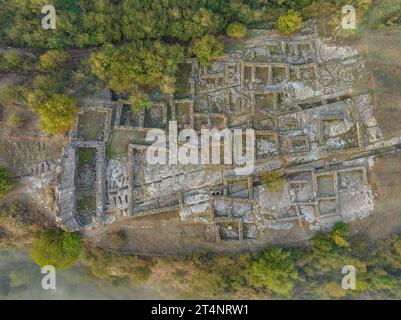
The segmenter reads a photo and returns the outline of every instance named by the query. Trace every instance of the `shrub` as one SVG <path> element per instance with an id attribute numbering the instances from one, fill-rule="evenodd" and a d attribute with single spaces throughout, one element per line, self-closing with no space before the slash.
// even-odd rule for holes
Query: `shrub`
<path id="1" fill-rule="evenodd" d="M 53 71 L 59 68 L 66 62 L 68 58 L 68 54 L 66 52 L 55 50 L 50 50 L 40 56 L 39 61 L 39 66 L 42 70 L 49 71 Z"/>
<path id="2" fill-rule="evenodd" d="M 293 10 L 289 10 L 286 14 L 279 17 L 276 24 L 277 28 L 281 33 L 286 34 L 290 34 L 295 32 L 301 28 L 302 19 L 301 15 L 297 12 Z"/>
<path id="3" fill-rule="evenodd" d="M 243 24 L 236 22 L 229 24 L 226 30 L 226 32 L 229 37 L 238 38 L 242 38 L 246 35 L 247 29 L 247 27 Z"/>
<path id="4" fill-rule="evenodd" d="M 272 171 L 270 172 L 265 172 L 261 173 L 259 178 L 262 184 L 266 191 L 271 192 L 280 192 L 284 189 L 285 183 L 285 179 L 283 175 L 278 171 Z"/>
<path id="5" fill-rule="evenodd" d="M 5 52 L 1 57 L 0 62 L 0 71 L 5 72 L 9 72 L 21 70 L 23 61 L 20 54 L 16 51 L 14 50 L 13 50 Z"/>
<path id="6" fill-rule="evenodd" d="M 348 239 L 349 235 L 349 230 L 348 225 L 342 222 L 337 222 L 334 226 L 331 234 L 334 244 L 339 247 L 346 248 L 350 247 L 350 245 L 347 239 Z"/>
<path id="7" fill-rule="evenodd" d="M 7 169 L 3 168 L 0 167 L 0 199 L 4 197 L 12 188 L 12 178 L 11 174 Z"/>
<path id="8" fill-rule="evenodd" d="M 19 113 L 15 111 L 13 111 L 8 115 L 7 120 L 7 124 L 12 128 L 17 129 L 22 127 L 24 123 L 25 120 L 23 116 Z"/>
<path id="9" fill-rule="evenodd" d="M 221 41 L 210 35 L 207 35 L 202 38 L 194 42 L 190 49 L 190 53 L 196 56 L 202 65 L 210 65 L 213 59 L 220 58 L 223 54 L 223 44 Z"/>
<path id="10" fill-rule="evenodd" d="M 46 93 L 47 97 L 53 94 L 60 93 L 63 89 L 64 85 L 63 81 L 63 77 L 59 74 L 45 74 L 47 75 L 40 74 L 35 77 L 32 82 L 32 86 L 34 90 L 39 90 Z"/>
<path id="11" fill-rule="evenodd" d="M 70 267 L 75 264 L 82 250 L 82 243 L 79 234 L 75 233 L 70 233 L 59 230 L 52 229 L 42 232 L 39 238 L 33 245 L 31 255 L 34 261 L 41 267 L 47 265 L 51 265 L 58 269 L 65 269 Z"/>
<path id="12" fill-rule="evenodd" d="M 112 253 L 96 247 L 86 246 L 83 254 L 81 255 L 80 262 L 89 268 L 90 273 L 95 276 L 103 279 L 110 280 L 117 285 L 121 281 L 125 282 L 127 278 L 134 284 L 143 282 L 149 279 L 152 273 L 152 266 L 154 263 L 153 259 L 143 258 L 138 256 Z"/>
<path id="13" fill-rule="evenodd" d="M 54 134 L 58 134 L 66 132 L 72 126 L 75 121 L 75 117 L 78 110 L 77 104 L 75 99 L 68 96 L 56 94 L 47 100 L 39 107 L 37 111 L 41 118 L 40 125 L 42 130 L 48 133 Z"/>
<path id="14" fill-rule="evenodd" d="M 24 105 L 27 93 L 27 88 L 24 86 L 20 86 L 15 83 L 11 81 L 5 81 L 5 83 L 4 84 L 0 86 L 0 103 L 6 106 L 19 105 Z"/>
<path id="15" fill-rule="evenodd" d="M 40 107 L 44 102 L 46 98 L 46 93 L 41 90 L 33 90 L 27 94 L 27 104 L 30 109 L 35 112 L 39 112 L 38 111 Z"/>

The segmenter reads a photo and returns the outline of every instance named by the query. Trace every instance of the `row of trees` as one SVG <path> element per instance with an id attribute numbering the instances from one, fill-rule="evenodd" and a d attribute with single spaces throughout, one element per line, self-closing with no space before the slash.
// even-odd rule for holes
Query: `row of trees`
<path id="1" fill-rule="evenodd" d="M 56 49 L 68 47 L 81 47 L 99 46 L 109 43 L 117 43 L 123 41 L 136 41 L 148 39 L 165 39 L 183 41 L 198 39 L 205 35 L 221 33 L 226 31 L 230 34 L 242 34 L 242 30 L 238 29 L 238 25 L 229 26 L 230 23 L 240 23 L 254 27 L 260 27 L 273 26 L 279 17 L 286 14 L 287 10 L 292 10 L 304 18 L 321 17 L 330 24 L 334 23 L 338 26 L 341 20 L 341 8 L 350 2 L 345 0 L 326 0 L 322 1 L 308 0 L 274 0 L 270 1 L 260 0 L 156 0 L 152 1 L 132 0 L 95 0 L 91 1 L 79 0 L 0 0 L 0 38 L 11 44 L 22 46 Z M 41 28 L 42 13 L 40 8 L 50 3 L 56 7 L 57 21 L 55 30 L 45 30 Z M 387 20 L 396 21 L 391 18 L 399 16 L 399 7 L 392 0 L 386 0 L 373 5 L 383 7 L 381 16 Z M 352 3 L 358 11 L 358 17 L 363 17 L 367 9 L 372 5 L 372 0 L 357 0 Z M 285 23 L 280 22 L 279 26 L 291 27 L 298 22 L 295 15 Z M 388 17 L 390 10 L 392 15 Z M 375 23 L 379 20 L 375 17 Z"/>

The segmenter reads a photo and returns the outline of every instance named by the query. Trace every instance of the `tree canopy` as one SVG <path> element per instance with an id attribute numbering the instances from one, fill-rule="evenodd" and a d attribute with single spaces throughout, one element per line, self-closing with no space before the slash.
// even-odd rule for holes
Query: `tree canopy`
<path id="1" fill-rule="evenodd" d="M 281 33 L 285 34 L 289 34 L 293 33 L 297 31 L 301 28 L 302 19 L 301 15 L 297 12 L 293 10 L 289 10 L 286 14 L 279 17 L 276 24 L 277 28 Z"/>
<path id="2" fill-rule="evenodd" d="M 258 288 L 264 288 L 280 295 L 287 296 L 291 293 L 298 278 L 298 273 L 296 269 L 296 262 L 295 253 L 293 250 L 276 247 L 270 247 L 265 250 L 258 259 L 255 260 L 250 266 L 248 272 L 248 280 L 251 286 Z"/>
<path id="3" fill-rule="evenodd" d="M 55 94 L 41 104 L 37 111 L 40 116 L 40 126 L 42 130 L 48 133 L 54 134 L 58 134 L 66 132 L 74 123 L 76 114 L 78 110 L 77 104 L 75 99 L 71 97 L 65 95 Z"/>
<path id="4" fill-rule="evenodd" d="M 229 24 L 226 30 L 227 35 L 234 38 L 242 38 L 246 35 L 247 29 L 246 25 L 236 22 L 234 22 Z"/>
<path id="5" fill-rule="evenodd" d="M 57 269 L 65 269 L 70 267 L 75 264 L 83 248 L 79 234 L 75 233 L 70 233 L 54 229 L 50 229 L 41 233 L 40 238 L 33 243 L 31 254 L 34 261 L 41 267 L 47 265 L 51 265 Z"/>
<path id="6" fill-rule="evenodd" d="M 207 35 L 200 39 L 195 41 L 189 51 L 198 58 L 200 64 L 205 65 L 210 65 L 212 62 L 212 60 L 221 57 L 223 54 L 223 45 L 222 41 L 218 39 L 211 35 Z"/>
<path id="7" fill-rule="evenodd" d="M 99 51 L 93 54 L 89 61 L 94 74 L 100 78 L 107 81 L 112 89 L 119 92 L 132 92 L 139 86 L 146 86 L 152 88 L 159 87 L 167 91 L 171 90 L 174 84 L 174 73 L 177 69 L 178 64 L 182 62 L 184 58 L 184 49 L 178 45 L 165 45 L 158 41 L 147 42 L 135 42 L 119 47 L 108 45 Z"/>

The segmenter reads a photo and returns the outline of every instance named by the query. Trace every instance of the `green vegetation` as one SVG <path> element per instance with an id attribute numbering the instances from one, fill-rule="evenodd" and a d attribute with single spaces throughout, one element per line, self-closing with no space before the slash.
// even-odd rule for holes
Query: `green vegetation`
<path id="1" fill-rule="evenodd" d="M 0 199 L 4 197 L 12 188 L 12 177 L 11 172 L 10 172 L 5 168 L 0 167 Z"/>
<path id="2" fill-rule="evenodd" d="M 207 35 L 200 39 L 195 41 L 190 50 L 191 54 L 195 55 L 199 59 L 200 64 L 205 65 L 210 65 L 213 59 L 220 58 L 223 54 L 223 42 L 210 35 Z"/>
<path id="3" fill-rule="evenodd" d="M 40 10 L 44 3 L 43 1 L 11 0 L 0 0 L 0 22 L 1 38 L 10 44 L 51 49 L 60 49 L 68 47 L 80 47 L 99 46 L 109 43 L 115 43 L 123 41 L 140 41 L 144 39 L 161 39 L 166 37 L 183 41 L 192 40 L 213 33 L 219 33 L 224 31 L 228 21 L 239 21 L 243 23 L 249 22 L 253 17 L 252 8 L 260 13 L 254 17 L 258 20 L 264 20 L 261 17 L 270 6 L 258 9 L 261 3 L 244 0 L 236 1 L 222 0 L 218 1 L 204 0 L 185 0 L 181 1 L 171 0 L 156 0 L 151 2 L 139 0 L 126 0 L 116 1 L 112 0 L 76 1 L 53 0 L 57 10 L 57 29 L 50 32 L 37 27 L 42 17 Z"/>
<path id="4" fill-rule="evenodd" d="M 264 288 L 279 295 L 286 296 L 290 295 L 294 287 L 295 282 L 299 277 L 296 268 L 296 258 L 295 251 L 276 247 L 274 247 L 265 249 L 263 253 L 252 262 L 247 273 L 248 281 L 251 286 L 255 288 Z"/>
<path id="5" fill-rule="evenodd" d="M 348 3 L 344 0 L 326 1 L 300 0 L 275 0 L 271 1 L 257 0 L 194 0 L 156 0 L 151 3 L 138 0 L 96 0 L 92 1 L 72 0 L 68 1 L 54 0 L 58 17 L 56 30 L 48 31 L 41 29 L 38 23 L 43 16 L 40 12 L 44 1 L 12 0 L 0 0 L 0 32 L 1 44 L 25 48 L 6 50 L 0 55 L 0 72 L 5 74 L 0 90 L 0 102 L 10 110 L 12 106 L 26 107 L 40 115 L 52 113 L 44 105 L 49 105 L 55 95 L 69 96 L 77 98 L 95 93 L 107 84 L 118 93 L 134 97 L 136 107 L 140 107 L 148 102 L 143 97 L 152 89 L 167 94 L 174 93 L 179 95 L 188 93 L 188 73 L 180 71 L 187 57 L 196 55 L 202 64 L 207 65 L 223 55 L 223 43 L 218 38 L 224 33 L 237 38 L 245 36 L 247 28 L 272 28 L 275 24 L 282 33 L 291 33 L 298 29 L 302 20 L 318 18 L 319 32 L 325 36 L 355 36 L 355 32 L 341 32 L 338 27 L 341 21 L 341 7 Z M 353 2 L 358 14 L 358 32 L 366 28 L 377 28 L 400 23 L 400 6 L 390 0 L 373 2 L 369 0 L 357 0 Z M 61 120 L 49 125 L 55 114 L 43 118 L 41 128 L 50 133 L 61 133 L 71 125 L 61 126 Z M 7 125 L 14 128 L 22 128 L 22 109 L 17 114 L 10 116 Z M 100 49 L 83 51 L 72 50 L 67 53 L 66 48 L 98 47 Z M 49 50 L 40 55 L 31 53 L 30 48 L 39 48 Z M 25 128 L 32 128 L 28 122 Z M 34 117 L 26 117 L 27 122 Z"/>
<path id="6" fill-rule="evenodd" d="M 4 53 L 0 56 L 0 70 L 3 72 L 8 72 L 17 71 L 20 69 L 23 60 L 19 53 L 15 50 L 11 50 Z"/>
<path id="7" fill-rule="evenodd" d="M 153 41 L 149 42 L 143 42 L 133 43 L 119 47 L 108 45 L 101 50 L 93 54 L 89 62 L 92 68 L 93 73 L 101 79 L 107 80 L 111 88 L 118 92 L 135 92 L 139 86 L 145 86 L 149 88 L 154 88 L 158 86 L 166 93 L 172 92 L 174 83 L 173 75 L 177 69 L 177 65 L 183 61 L 184 55 L 183 49 L 178 45 L 165 45 L 158 41 Z"/>
<path id="8" fill-rule="evenodd" d="M 47 71 L 52 71 L 56 70 L 65 64 L 68 58 L 68 56 L 66 52 L 55 50 L 51 50 L 41 55 L 39 59 L 39 66 L 42 70 Z"/>
<path id="9" fill-rule="evenodd" d="M 80 148 L 79 151 L 79 158 L 80 162 L 86 163 L 90 163 L 94 158 L 94 154 L 93 149 L 84 148 Z"/>
<path id="10" fill-rule="evenodd" d="M 13 112 L 10 112 L 7 118 L 7 123 L 11 128 L 18 129 L 22 127 L 24 123 L 25 120 L 22 115 L 15 111 L 11 111 Z"/>
<path id="11" fill-rule="evenodd" d="M 25 87 L 16 85 L 14 84 L 10 81 L 4 81 L 0 88 L 0 103 L 8 107 L 13 107 L 17 105 L 23 105 L 25 102 L 25 94 L 26 90 Z"/>
<path id="12" fill-rule="evenodd" d="M 67 131 L 74 123 L 76 114 L 78 112 L 78 108 L 75 99 L 64 95 L 55 94 L 47 100 L 39 107 L 38 112 L 41 118 L 40 126 L 42 130 L 48 133 L 55 134 L 63 133 Z"/>
<path id="13" fill-rule="evenodd" d="M 350 299 L 360 297 L 397 299 L 401 297 L 401 281 L 399 277 L 401 270 L 401 236 L 395 236 L 373 243 L 361 235 L 350 236 L 348 228 L 344 223 L 337 223 L 331 232 L 326 233 L 320 232 L 315 235 L 309 246 L 300 248 L 268 247 L 260 253 L 251 253 L 232 254 L 226 253 L 216 254 L 200 252 L 183 257 L 159 257 L 147 258 L 106 252 L 100 249 L 88 246 L 80 261 L 89 268 L 92 275 L 105 279 L 116 285 L 121 284 L 144 282 L 148 285 L 161 286 L 166 294 L 180 298 L 282 298 L 329 299 Z M 352 265 L 357 269 L 356 290 L 344 290 L 341 286 L 343 275 L 341 271 L 344 265 Z"/>
<path id="14" fill-rule="evenodd" d="M 191 65 L 187 63 L 183 63 L 178 66 L 178 69 L 175 75 L 175 91 L 174 93 L 178 95 L 184 94 L 188 94 L 190 89 L 189 80 L 191 69 Z"/>
<path id="15" fill-rule="evenodd" d="M 108 143 L 106 149 L 106 156 L 110 159 L 112 159 L 114 156 L 112 145 L 111 143 Z"/>
<path id="16" fill-rule="evenodd" d="M 151 104 L 151 101 L 148 94 L 142 92 L 138 92 L 130 96 L 129 101 L 131 102 L 131 106 L 132 112 L 136 112 L 143 109 Z"/>
<path id="17" fill-rule="evenodd" d="M 399 1 L 389 0 L 382 0 L 377 2 L 368 8 L 366 13 L 363 19 L 363 25 L 369 29 L 373 29 L 380 28 L 387 26 L 401 25 L 401 4 Z"/>
<path id="18" fill-rule="evenodd" d="M 79 261 L 83 265 L 87 266 L 92 275 L 109 281 L 113 284 L 120 284 L 130 282 L 135 284 L 147 281 L 152 273 L 151 267 L 154 265 L 154 260 L 140 257 L 113 253 L 104 251 L 104 250 L 90 246 L 86 246 L 84 251 Z"/>
<path id="19" fill-rule="evenodd" d="M 59 230 L 51 229 L 43 232 L 33 245 L 31 253 L 33 260 L 41 267 L 47 265 L 51 265 L 58 269 L 65 269 L 70 267 L 75 264 L 82 250 L 82 243 L 79 234 L 66 232 Z"/>
<path id="20" fill-rule="evenodd" d="M 285 178 L 281 172 L 277 171 L 268 171 L 260 174 L 259 178 L 262 184 L 266 191 L 271 192 L 281 192 L 283 189 L 285 185 Z"/>
<path id="21" fill-rule="evenodd" d="M 25 245 L 31 243 L 37 238 L 38 232 L 42 229 L 44 220 L 43 212 L 39 211 L 33 203 L 24 199 L 18 199 L 16 201 L 2 205 L 0 209 L 0 222 L 1 226 L 0 241 L 0 245 L 7 244 L 17 245 L 21 244 Z"/>
<path id="22" fill-rule="evenodd" d="M 281 33 L 285 34 L 289 34 L 293 33 L 297 31 L 301 28 L 302 19 L 301 15 L 297 12 L 293 10 L 289 10 L 286 14 L 279 17 L 276 24 L 277 28 Z"/>
<path id="23" fill-rule="evenodd" d="M 246 35 L 247 31 L 247 26 L 241 23 L 235 22 L 229 24 L 226 30 L 226 32 L 229 37 L 238 38 L 242 38 Z"/>

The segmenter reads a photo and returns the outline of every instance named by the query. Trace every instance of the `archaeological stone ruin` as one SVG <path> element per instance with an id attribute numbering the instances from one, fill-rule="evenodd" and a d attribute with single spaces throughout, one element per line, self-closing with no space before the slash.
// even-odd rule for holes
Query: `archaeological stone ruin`
<path id="1" fill-rule="evenodd" d="M 122 219 L 175 211 L 183 223 L 196 223 L 207 224 L 214 230 L 216 242 L 231 241 L 251 241 L 269 230 L 289 230 L 297 225 L 307 231 L 329 228 L 337 221 L 350 221 L 367 218 L 374 208 L 373 195 L 370 185 L 370 173 L 375 152 L 381 148 L 389 148 L 401 142 L 397 140 L 384 141 L 374 116 L 372 98 L 368 91 L 358 89 L 358 83 L 367 76 L 364 61 L 353 48 L 332 46 L 321 39 L 312 23 L 292 37 L 283 37 L 270 30 L 250 30 L 247 39 L 226 45 L 226 55 L 209 66 L 201 66 L 195 58 L 188 61 L 189 79 L 188 92 L 180 95 L 160 96 L 153 99 L 151 105 L 139 110 L 133 110 L 129 101 L 119 97 L 107 100 L 88 99 L 83 102 L 74 127 L 70 132 L 69 143 L 64 149 L 59 168 L 58 200 L 59 204 L 58 222 L 67 230 L 79 230 L 101 228 Z M 179 129 L 194 128 L 199 134 L 201 129 L 244 129 L 251 128 L 255 130 L 255 165 L 252 174 L 246 176 L 236 175 L 235 165 L 223 164 L 190 165 L 149 164 L 146 160 L 146 151 L 151 142 L 146 141 L 146 133 L 152 129 L 168 130 L 170 121 L 176 121 Z M 265 187 L 262 177 L 265 172 L 278 172 L 285 181 L 280 189 L 272 191 Z"/>

